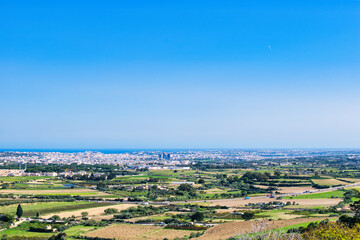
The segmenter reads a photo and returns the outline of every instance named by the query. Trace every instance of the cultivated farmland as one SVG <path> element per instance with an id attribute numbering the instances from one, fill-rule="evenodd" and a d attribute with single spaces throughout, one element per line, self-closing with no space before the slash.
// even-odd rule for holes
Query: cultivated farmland
<path id="1" fill-rule="evenodd" d="M 156 240 L 162 240 L 165 238 L 172 239 L 177 238 L 181 238 L 185 236 L 189 236 L 191 232 L 198 232 L 196 231 L 175 230 L 169 229 L 165 229 L 161 227 L 153 226 L 130 225 L 128 224 L 117 224 L 111 226 L 93 231 L 84 235 L 90 237 L 92 237 L 115 238 L 119 240 L 137 240 L 141 239 Z"/>

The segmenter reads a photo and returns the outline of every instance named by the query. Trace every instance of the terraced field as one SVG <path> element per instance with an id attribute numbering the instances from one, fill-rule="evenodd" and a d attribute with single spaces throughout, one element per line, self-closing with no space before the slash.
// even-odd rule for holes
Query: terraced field
<path id="1" fill-rule="evenodd" d="M 315 184 L 321 185 L 332 186 L 345 185 L 349 183 L 347 183 L 336 179 L 330 178 L 332 179 L 312 179 L 312 182 Z"/>
<path id="2" fill-rule="evenodd" d="M 338 178 L 338 180 L 351 183 L 356 183 L 360 182 L 360 179 L 350 178 Z"/>

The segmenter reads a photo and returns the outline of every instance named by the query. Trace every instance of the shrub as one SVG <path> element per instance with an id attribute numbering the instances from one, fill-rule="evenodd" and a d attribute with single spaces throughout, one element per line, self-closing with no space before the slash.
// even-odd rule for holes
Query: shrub
<path id="1" fill-rule="evenodd" d="M 327 224 L 320 224 L 315 228 L 313 228 L 303 234 L 303 238 L 306 240 L 319 240 L 323 239 L 340 240 L 354 240 L 359 239 L 360 233 L 360 225 L 358 224 L 352 228 L 340 223 L 329 223 Z"/>
<path id="2" fill-rule="evenodd" d="M 247 221 L 252 219 L 252 217 L 253 219 L 255 214 L 253 212 L 247 211 L 243 213 L 242 218 Z"/>
<path id="3" fill-rule="evenodd" d="M 59 215 L 54 215 L 49 219 L 54 220 L 60 220 L 61 219 Z"/>
<path id="4" fill-rule="evenodd" d="M 114 214 L 119 212 L 118 209 L 114 208 L 107 208 L 109 209 L 105 209 L 104 212 L 106 214 Z"/>
<path id="5" fill-rule="evenodd" d="M 191 221 L 198 221 L 198 222 L 203 220 L 204 218 L 204 214 L 200 212 L 196 212 L 190 217 L 191 219 Z"/>

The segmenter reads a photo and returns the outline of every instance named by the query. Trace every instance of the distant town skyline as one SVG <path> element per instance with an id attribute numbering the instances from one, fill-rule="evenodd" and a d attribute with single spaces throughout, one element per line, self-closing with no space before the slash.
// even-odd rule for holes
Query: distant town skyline
<path id="1" fill-rule="evenodd" d="M 360 0 L 342 1 L 335 0 L 321 1 L 195 1 L 106 1 L 23 1 L 0 2 L 0 149 L 134 149 L 287 148 L 360 148 Z"/>

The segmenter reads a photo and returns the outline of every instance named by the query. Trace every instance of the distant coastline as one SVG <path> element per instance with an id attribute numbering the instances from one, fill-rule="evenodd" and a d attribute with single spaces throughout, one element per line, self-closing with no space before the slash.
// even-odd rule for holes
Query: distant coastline
<path id="1" fill-rule="evenodd" d="M 14 149 L 8 148 L 10 149 L 0 149 L 0 152 L 57 152 L 66 153 L 89 152 L 100 152 L 106 154 L 118 154 L 122 153 L 143 152 L 170 152 L 193 151 L 251 151 L 249 152 L 256 151 L 294 151 L 298 150 L 313 151 L 337 151 L 341 152 L 346 151 L 346 152 L 351 151 L 356 151 L 356 152 L 360 151 L 360 148 L 199 148 L 195 149 L 187 148 L 177 148 L 179 149 L 174 148 L 170 149 L 171 148 L 166 148 L 160 149 L 162 148 L 146 149 L 147 148 L 130 149 L 79 149 L 36 149 L 37 148 L 31 149 Z"/>

